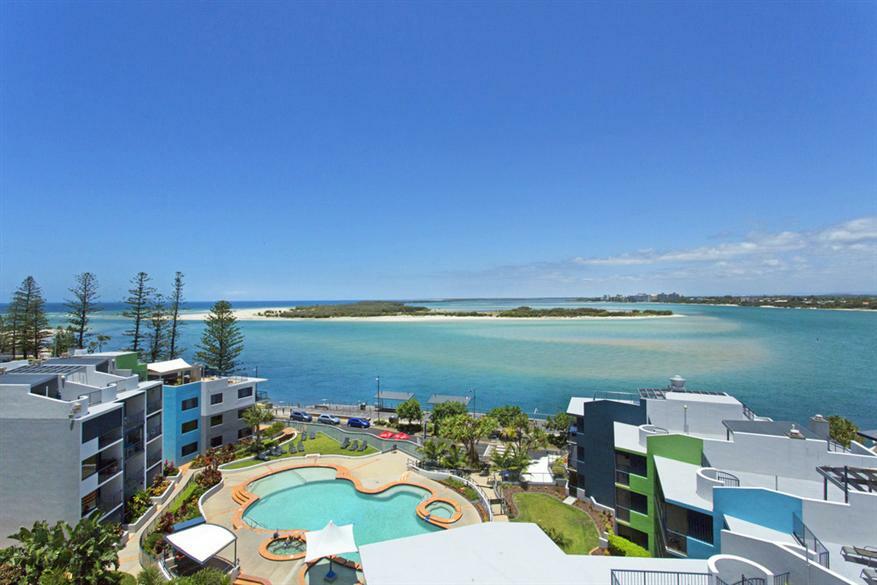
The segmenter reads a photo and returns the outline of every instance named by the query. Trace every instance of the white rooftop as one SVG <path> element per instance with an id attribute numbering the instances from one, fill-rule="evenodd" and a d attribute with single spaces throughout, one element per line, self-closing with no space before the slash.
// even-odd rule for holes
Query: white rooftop
<path id="1" fill-rule="evenodd" d="M 364 573 L 368 585 L 584 585 L 610 585 L 612 569 L 633 569 L 692 572 L 707 572 L 707 560 L 664 559 L 575 555 L 567 555 L 553 543 L 536 524 L 491 522 L 361 546 L 360 553 Z"/>
<path id="2" fill-rule="evenodd" d="M 638 404 L 638 401 L 633 399 L 627 400 L 619 398 L 589 397 L 571 397 L 566 413 L 575 416 L 582 416 L 584 411 L 584 404 L 597 401 L 610 401 L 631 404 Z"/>
<path id="3" fill-rule="evenodd" d="M 614 422 L 614 445 L 616 449 L 620 449 L 645 455 L 647 451 L 645 446 L 640 444 L 639 427 L 624 423 Z"/>
<path id="4" fill-rule="evenodd" d="M 167 535 L 166 539 L 178 550 L 199 564 L 203 564 L 237 539 L 233 532 L 222 526 L 204 523 Z"/>
<path id="5" fill-rule="evenodd" d="M 679 401 L 688 403 L 697 402 L 709 403 L 726 404 L 742 405 L 741 401 L 730 395 L 714 393 L 680 392 L 667 391 L 665 394 L 665 400 L 672 401 Z"/>
<path id="6" fill-rule="evenodd" d="M 148 371 L 152 373 L 161 374 L 171 373 L 183 370 L 189 369 L 193 367 L 181 358 L 176 358 L 176 359 L 150 363 L 147 366 Z"/>
<path id="7" fill-rule="evenodd" d="M 711 501 L 697 494 L 697 473 L 701 466 L 687 463 L 655 455 L 654 460 L 656 469 L 661 483 L 661 487 L 666 501 L 675 504 L 679 504 L 709 513 L 714 507 Z"/>

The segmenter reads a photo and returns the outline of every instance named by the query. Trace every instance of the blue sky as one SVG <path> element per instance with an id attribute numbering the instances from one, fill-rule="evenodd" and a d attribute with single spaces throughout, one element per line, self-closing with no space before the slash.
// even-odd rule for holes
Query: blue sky
<path id="1" fill-rule="evenodd" d="M 34 274 L 51 300 L 62 300 L 75 272 L 96 271 L 106 300 L 119 300 L 132 273 L 145 269 L 164 287 L 177 269 L 187 274 L 191 299 L 408 298 L 413 297 L 578 295 L 663 290 L 691 293 L 877 292 L 877 9 L 875 3 L 366 3 L 2 3 L 0 9 L 0 297 L 4 300 L 25 275 Z"/>

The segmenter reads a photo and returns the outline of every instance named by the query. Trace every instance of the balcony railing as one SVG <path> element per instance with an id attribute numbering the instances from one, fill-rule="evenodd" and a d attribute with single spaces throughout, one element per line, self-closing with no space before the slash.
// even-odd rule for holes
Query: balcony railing
<path id="1" fill-rule="evenodd" d="M 159 421 L 159 424 L 147 424 L 147 441 L 150 441 L 162 434 L 162 425 Z"/>
<path id="2" fill-rule="evenodd" d="M 630 509 L 626 507 L 622 506 L 616 506 L 615 511 L 615 515 L 616 519 L 626 522 L 630 522 Z"/>
<path id="3" fill-rule="evenodd" d="M 156 449 L 153 453 L 153 451 L 148 452 L 147 454 L 146 469 L 151 467 L 162 460 L 162 453 L 161 449 Z"/>
<path id="4" fill-rule="evenodd" d="M 630 472 L 626 470 L 616 469 L 615 472 L 615 482 L 622 485 L 629 486 L 630 484 Z"/>
<path id="5" fill-rule="evenodd" d="M 612 569 L 611 574 L 611 585 L 712 585 L 711 576 L 707 573 L 639 570 L 629 569 Z"/>
<path id="6" fill-rule="evenodd" d="M 162 399 L 160 398 L 155 400 L 147 400 L 147 415 L 152 414 L 161 409 L 162 409 Z"/>
<path id="7" fill-rule="evenodd" d="M 795 513 L 793 513 L 793 534 L 796 539 L 808 552 L 813 554 L 819 564 L 827 569 L 830 568 L 829 563 L 829 551 L 823 544 L 803 522 L 801 518 Z"/>
<path id="8" fill-rule="evenodd" d="M 82 481 L 98 473 L 98 481 L 100 484 L 119 472 L 120 469 L 118 460 L 112 459 L 111 460 L 101 461 L 96 464 L 83 464 Z"/>
<path id="9" fill-rule="evenodd" d="M 714 577 L 715 585 L 766 585 L 766 579 L 758 577 L 747 577 L 742 574 L 740 579 L 730 584 L 716 575 Z"/>
<path id="10" fill-rule="evenodd" d="M 105 495 L 101 494 L 87 502 L 82 502 L 81 516 L 85 517 L 90 515 L 99 509 L 103 515 L 108 513 L 120 505 L 123 497 L 121 491 L 117 491 Z"/>
<path id="11" fill-rule="evenodd" d="M 142 439 L 138 439 L 137 441 L 131 442 L 125 445 L 124 451 L 126 460 L 127 459 L 134 456 L 144 450 L 144 444 Z"/>
<path id="12" fill-rule="evenodd" d="M 121 429 L 117 427 L 105 433 L 99 437 L 98 442 L 98 448 L 102 449 L 115 442 L 119 440 L 122 436 Z"/>
<path id="13" fill-rule="evenodd" d="M 127 429 L 131 429 L 144 424 L 144 418 L 145 412 L 141 410 L 130 414 L 124 417 L 124 427 Z"/>
<path id="14" fill-rule="evenodd" d="M 664 540 L 666 549 L 687 556 L 687 536 L 679 532 L 665 528 L 665 536 Z"/>
<path id="15" fill-rule="evenodd" d="M 270 400 L 270 399 L 269 395 L 267 391 L 256 391 L 256 401 L 259 402 L 266 402 Z"/>

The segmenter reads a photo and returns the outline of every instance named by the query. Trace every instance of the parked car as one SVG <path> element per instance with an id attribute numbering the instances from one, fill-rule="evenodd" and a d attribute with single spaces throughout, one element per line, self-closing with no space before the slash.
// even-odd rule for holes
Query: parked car
<path id="1" fill-rule="evenodd" d="M 362 428 L 368 428 L 372 425 L 368 419 L 359 417 L 350 417 L 347 422 L 347 427 Z"/>
<path id="2" fill-rule="evenodd" d="M 304 411 L 297 410 L 293 410 L 290 414 L 290 420 L 293 421 L 312 422 L 313 418 L 311 415 Z"/>
<path id="3" fill-rule="evenodd" d="M 328 414 L 322 414 L 318 416 L 317 422 L 325 424 L 337 425 L 340 424 L 340 420 L 338 417 Z"/>

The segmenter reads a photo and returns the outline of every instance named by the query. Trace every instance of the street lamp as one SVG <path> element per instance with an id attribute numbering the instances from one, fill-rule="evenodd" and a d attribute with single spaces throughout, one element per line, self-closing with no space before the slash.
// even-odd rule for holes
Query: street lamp
<path id="1" fill-rule="evenodd" d="M 380 411 L 381 413 L 383 409 L 383 405 L 380 390 L 380 377 L 378 376 L 374 379 L 376 380 L 377 388 L 377 396 L 376 396 L 378 403 L 378 416 L 380 416 Z"/>

